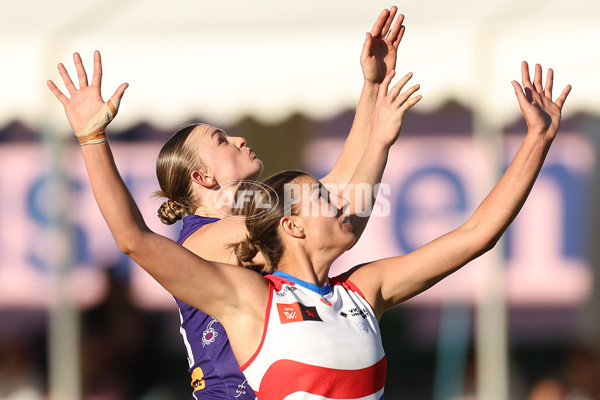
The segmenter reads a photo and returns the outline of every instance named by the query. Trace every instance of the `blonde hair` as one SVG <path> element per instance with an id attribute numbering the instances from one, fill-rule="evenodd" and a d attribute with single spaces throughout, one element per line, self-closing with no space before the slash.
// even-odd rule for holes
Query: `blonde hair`
<path id="1" fill-rule="evenodd" d="M 158 208 L 158 216 L 162 223 L 169 225 L 174 223 L 185 216 L 193 214 L 198 205 L 193 195 L 191 177 L 192 171 L 205 168 L 195 149 L 189 145 L 188 139 L 195 128 L 203 124 L 191 124 L 177 131 L 163 146 L 157 159 L 156 168 L 156 173 L 160 188 L 159 191 L 154 192 L 154 196 L 168 199 Z"/>

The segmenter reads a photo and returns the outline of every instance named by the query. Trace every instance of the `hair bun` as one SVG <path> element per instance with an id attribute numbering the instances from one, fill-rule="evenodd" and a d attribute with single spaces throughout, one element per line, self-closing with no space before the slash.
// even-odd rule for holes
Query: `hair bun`
<path id="1" fill-rule="evenodd" d="M 171 200 L 167 200 L 159 207 L 157 215 L 163 224 L 169 225 L 173 224 L 185 216 L 185 211 L 183 206 L 179 203 Z"/>
<path id="2" fill-rule="evenodd" d="M 257 254 L 261 250 L 258 248 L 259 244 L 252 241 L 250 238 L 246 237 L 247 238 L 235 244 L 234 248 L 234 252 L 240 263 L 241 262 L 248 262 L 252 261 Z"/>

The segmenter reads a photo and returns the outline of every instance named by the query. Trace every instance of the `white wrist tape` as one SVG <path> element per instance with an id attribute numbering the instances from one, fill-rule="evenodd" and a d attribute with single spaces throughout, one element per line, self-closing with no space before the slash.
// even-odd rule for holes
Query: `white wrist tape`
<path id="1" fill-rule="evenodd" d="M 104 130 L 112 120 L 117 113 L 120 101 L 121 100 L 111 98 L 106 102 L 100 108 L 86 123 L 79 132 L 75 134 L 82 146 L 92 144 L 106 143 L 107 139 Z"/>

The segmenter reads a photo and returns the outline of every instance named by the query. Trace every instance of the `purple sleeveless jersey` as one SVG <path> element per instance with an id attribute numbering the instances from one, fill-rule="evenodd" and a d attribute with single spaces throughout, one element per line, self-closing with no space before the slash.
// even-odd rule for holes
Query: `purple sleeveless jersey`
<path id="1" fill-rule="evenodd" d="M 193 395 L 196 400 L 215 400 L 226 399 L 255 400 L 256 396 L 247 383 L 232 352 L 226 333 L 223 327 L 216 319 L 189 305 L 175 298 L 180 311 L 181 326 L 180 330 L 186 347 L 189 365 L 189 370 L 192 377 Z M 218 221 L 218 218 L 211 218 L 193 215 L 183 217 L 183 226 L 178 241 L 180 245 L 193 233 L 204 225 Z"/>

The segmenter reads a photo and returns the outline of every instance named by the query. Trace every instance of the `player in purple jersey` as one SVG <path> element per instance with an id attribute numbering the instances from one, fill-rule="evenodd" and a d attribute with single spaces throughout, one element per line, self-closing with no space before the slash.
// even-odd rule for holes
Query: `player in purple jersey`
<path id="1" fill-rule="evenodd" d="M 203 123 L 186 127 L 176 133 L 164 146 L 157 162 L 157 175 L 161 189 L 158 195 L 168 199 L 159 209 L 159 216 L 164 223 L 173 223 L 183 217 L 184 226 L 178 242 L 195 253 L 207 259 L 230 263 L 237 263 L 229 244 L 244 239 L 246 232 L 243 219 L 233 217 L 240 212 L 211 202 L 210 194 L 217 188 L 236 194 L 241 187 L 238 181 L 257 179 L 262 171 L 262 164 L 243 138 L 229 136 L 218 128 Z M 396 64 L 397 48 L 404 34 L 403 15 L 394 23 L 397 7 L 382 12 L 366 38 L 360 58 L 364 82 L 353 125 L 343 150 L 333 169 L 322 181 L 336 186 L 350 183 L 371 136 L 371 119 L 380 85 L 387 76 L 390 80 Z M 247 385 L 231 351 L 225 330 L 218 321 L 176 298 L 180 311 L 182 336 L 186 347 L 195 398 L 211 399 L 254 399 L 254 393 Z M 388 150 L 378 154 L 378 165 L 364 182 L 373 186 L 380 180 Z M 353 231 L 358 238 L 367 223 L 368 215 L 355 219 Z M 416 95 L 404 104 L 405 110 L 415 104 L 421 97 Z M 416 84 L 405 93 L 407 99 L 419 88 Z M 402 87 L 412 76 L 408 74 L 401 79 Z M 261 264 L 260 255 L 248 264 Z M 80 60 L 76 59 L 78 74 L 83 67 Z"/>

